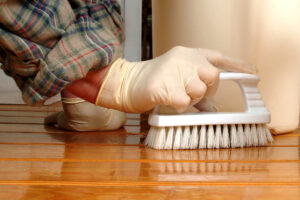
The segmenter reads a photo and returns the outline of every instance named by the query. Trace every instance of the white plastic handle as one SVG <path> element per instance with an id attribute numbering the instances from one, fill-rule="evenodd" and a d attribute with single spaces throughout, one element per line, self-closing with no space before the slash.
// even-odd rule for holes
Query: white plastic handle
<path id="1" fill-rule="evenodd" d="M 246 112 L 251 112 L 261 110 L 266 110 L 264 103 L 257 87 L 257 85 L 259 81 L 259 77 L 256 75 L 243 73 L 229 72 L 221 72 L 220 75 L 220 80 L 232 80 L 238 83 L 242 90 L 246 106 Z"/>

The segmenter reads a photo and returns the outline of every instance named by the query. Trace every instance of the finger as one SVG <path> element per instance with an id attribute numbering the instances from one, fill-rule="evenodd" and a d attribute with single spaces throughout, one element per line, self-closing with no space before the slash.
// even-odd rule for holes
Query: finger
<path id="1" fill-rule="evenodd" d="M 206 112 L 216 112 L 218 109 L 215 103 L 212 99 L 204 97 L 203 99 L 193 106 L 196 107 L 199 111 Z"/>
<path id="2" fill-rule="evenodd" d="M 208 86 L 214 85 L 217 80 L 218 82 L 219 77 L 219 70 L 214 66 L 212 64 L 205 60 L 203 60 L 200 66 L 199 65 L 197 69 L 198 71 L 198 75 L 203 82 Z"/>
<path id="3" fill-rule="evenodd" d="M 205 96 L 208 97 L 213 96 L 216 92 L 218 88 L 219 84 L 219 77 L 214 83 L 214 84 L 208 87 L 207 86 L 207 90 Z"/>
<path id="4" fill-rule="evenodd" d="M 214 66 L 227 71 L 241 72 L 246 73 L 253 73 L 251 74 L 257 73 L 257 70 L 255 66 L 238 59 L 236 59 L 229 57 L 225 56 L 218 52 L 211 51 L 206 54 L 206 56 L 207 60 Z"/>
<path id="5" fill-rule="evenodd" d="M 203 61 L 203 66 L 198 67 L 198 75 L 201 80 L 205 83 L 207 87 L 206 96 L 210 96 L 214 94 L 216 91 L 218 86 L 219 80 L 219 70 L 207 61 Z"/>
<path id="6" fill-rule="evenodd" d="M 186 92 L 191 99 L 192 102 L 198 101 L 203 98 L 207 90 L 207 88 L 206 84 L 197 77 L 195 77 L 188 82 L 186 86 Z"/>
<path id="7" fill-rule="evenodd" d="M 177 112 L 181 113 L 185 111 L 189 105 L 191 101 L 191 99 L 187 94 L 184 88 L 178 90 L 177 91 L 172 93 L 171 96 L 170 103 L 167 103 L 163 105 L 168 105 L 176 109 Z"/>

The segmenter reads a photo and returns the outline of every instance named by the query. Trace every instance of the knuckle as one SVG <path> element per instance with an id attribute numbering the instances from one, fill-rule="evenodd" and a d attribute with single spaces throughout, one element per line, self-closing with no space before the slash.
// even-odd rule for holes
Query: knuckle
<path id="1" fill-rule="evenodd" d="M 206 84 L 203 83 L 203 84 L 198 85 L 198 86 L 194 94 L 194 99 L 201 99 L 205 94 L 207 90 L 207 88 Z"/>
<path id="2" fill-rule="evenodd" d="M 198 85 L 195 87 L 190 88 L 188 92 L 187 90 L 188 95 L 193 99 L 191 100 L 199 100 L 204 97 L 207 90 L 207 87 L 205 83 L 201 82 L 196 84 Z"/>
<path id="3" fill-rule="evenodd" d="M 185 111 L 190 104 L 191 103 L 191 99 L 187 97 L 186 98 L 182 98 L 177 104 L 178 105 L 174 105 L 174 106 L 179 113 L 180 111 L 180 113 Z"/>
<path id="4" fill-rule="evenodd" d="M 182 46 L 178 45 L 180 46 L 176 46 L 171 49 L 178 51 L 176 50 L 180 51 L 178 50 L 182 50 L 186 47 Z"/>
<path id="5" fill-rule="evenodd" d="M 220 51 L 214 50 L 209 50 L 208 52 L 208 56 L 215 59 L 219 59 L 223 57 L 223 55 Z"/>
<path id="6" fill-rule="evenodd" d="M 190 99 L 186 97 L 187 98 L 181 98 L 179 102 L 178 100 L 178 105 L 182 107 L 187 107 L 190 103 Z"/>
<path id="7" fill-rule="evenodd" d="M 224 56 L 223 55 L 220 51 L 212 50 L 210 50 L 207 54 L 207 60 L 211 63 L 216 66 L 218 65 L 218 63 L 222 61 Z"/>
<path id="8" fill-rule="evenodd" d="M 219 78 L 219 70 L 217 68 L 213 67 L 213 69 L 212 67 L 210 71 L 209 69 L 208 77 L 208 81 L 207 85 L 209 86 L 213 85 L 218 82 Z"/>
<path id="9" fill-rule="evenodd" d="M 216 57 L 220 57 L 219 58 L 223 57 L 223 55 L 220 51 L 214 50 L 212 50 L 212 54 Z"/>
<path id="10" fill-rule="evenodd" d="M 187 47 L 181 46 L 177 46 L 173 47 L 170 51 L 170 52 L 175 53 L 179 53 L 185 51 L 186 51 Z"/>
<path id="11" fill-rule="evenodd" d="M 206 84 L 202 83 L 204 84 L 199 85 L 198 90 L 199 93 L 202 97 L 204 95 L 207 90 L 207 88 Z"/>

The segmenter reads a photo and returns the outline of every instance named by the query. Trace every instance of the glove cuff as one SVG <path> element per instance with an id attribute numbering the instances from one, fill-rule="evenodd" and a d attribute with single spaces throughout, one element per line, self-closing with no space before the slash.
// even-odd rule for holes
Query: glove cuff
<path id="1" fill-rule="evenodd" d="M 118 110 L 124 110 L 122 107 L 122 97 L 121 92 L 123 85 L 124 80 L 128 70 L 125 64 L 127 62 L 125 59 L 119 58 L 111 65 L 103 81 L 97 96 L 95 103 L 97 105 Z"/>
<path id="2" fill-rule="evenodd" d="M 84 102 L 86 101 L 80 98 L 68 98 L 62 97 L 64 98 L 60 98 L 62 99 L 62 103 L 67 104 L 75 104 Z"/>

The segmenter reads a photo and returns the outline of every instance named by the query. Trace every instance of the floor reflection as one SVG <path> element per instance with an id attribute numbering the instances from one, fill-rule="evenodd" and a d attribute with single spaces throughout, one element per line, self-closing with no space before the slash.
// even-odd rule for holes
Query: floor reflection
<path id="1" fill-rule="evenodd" d="M 224 180 L 230 175 L 245 176 L 250 179 L 256 174 L 259 175 L 268 171 L 267 167 L 268 163 L 263 163 L 258 161 L 268 160 L 272 153 L 271 148 L 261 147 L 259 148 L 227 149 L 191 150 L 163 150 L 145 149 L 147 159 L 157 161 L 159 160 L 163 162 L 153 162 L 145 163 L 145 168 L 148 164 L 150 168 L 154 168 L 158 171 L 153 171 L 148 176 L 158 176 L 160 181 L 178 181 L 187 180 L 191 181 L 218 180 Z"/>
<path id="2" fill-rule="evenodd" d="M 121 144 L 119 145 L 130 144 L 130 145 L 137 144 L 135 145 L 141 144 L 141 140 L 145 137 L 143 133 L 136 133 L 136 128 L 140 129 L 139 128 L 134 126 L 130 126 L 130 129 L 124 128 L 119 129 L 114 131 L 105 131 L 79 132 L 65 131 L 58 128 L 50 127 L 45 125 L 45 129 L 49 130 L 48 135 L 54 139 L 51 141 L 57 141 L 57 143 L 61 143 L 62 142 L 66 144 L 108 144 L 106 145 L 115 144 Z M 58 133 L 59 129 L 63 133 Z"/>

